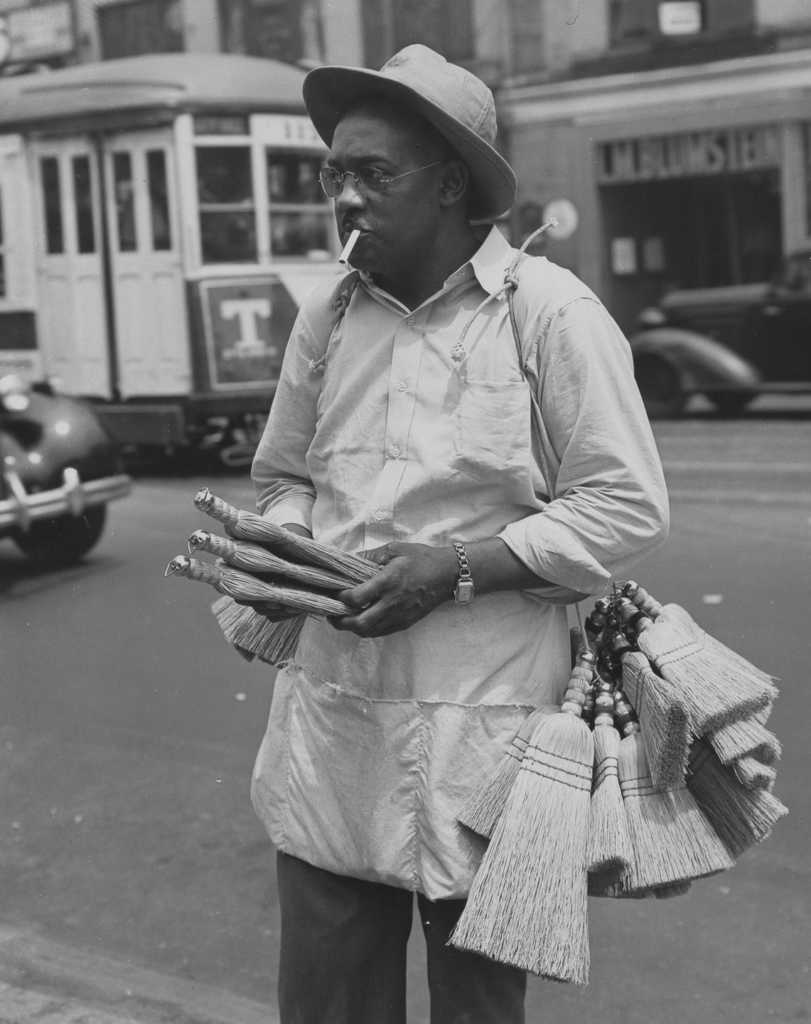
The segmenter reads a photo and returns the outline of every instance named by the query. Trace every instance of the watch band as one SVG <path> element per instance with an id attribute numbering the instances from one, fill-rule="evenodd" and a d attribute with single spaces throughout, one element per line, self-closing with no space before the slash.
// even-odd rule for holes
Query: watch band
<path id="1" fill-rule="evenodd" d="M 453 593 L 454 600 L 461 604 L 469 603 L 473 599 L 475 592 L 474 583 L 465 547 L 462 542 L 454 541 L 453 545 L 458 565 L 458 574 Z"/>

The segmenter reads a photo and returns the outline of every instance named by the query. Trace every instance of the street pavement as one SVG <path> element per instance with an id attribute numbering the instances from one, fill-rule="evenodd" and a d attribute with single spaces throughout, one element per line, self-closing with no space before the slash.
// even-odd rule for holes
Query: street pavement
<path id="1" fill-rule="evenodd" d="M 278 924 L 272 851 L 249 805 L 248 780 L 272 693 L 272 672 L 241 660 L 221 639 L 208 609 L 213 593 L 198 584 L 162 577 L 165 561 L 182 550 L 191 530 L 211 524 L 192 507 L 192 495 L 202 482 L 241 506 L 252 502 L 246 476 L 165 472 L 140 476 L 133 496 L 111 508 L 108 532 L 85 564 L 60 572 L 34 572 L 9 544 L 0 544 L 0 694 L 0 1024 L 207 1022 L 273 1024 Z M 587 989 L 531 980 L 527 1021 L 572 1024 L 760 1024 L 811 1019 L 809 872 L 809 607 L 811 585 L 811 408 L 758 406 L 740 421 L 723 421 L 697 412 L 686 420 L 655 425 L 673 500 L 673 529 L 667 544 L 638 567 L 637 577 L 660 598 L 682 602 L 717 636 L 783 680 L 772 723 L 785 748 L 776 792 L 792 810 L 768 841 L 744 856 L 731 872 L 696 884 L 687 896 L 669 901 L 590 901 L 592 978 Z M 411 1024 L 428 1021 L 419 926 L 412 939 L 409 991 Z"/>

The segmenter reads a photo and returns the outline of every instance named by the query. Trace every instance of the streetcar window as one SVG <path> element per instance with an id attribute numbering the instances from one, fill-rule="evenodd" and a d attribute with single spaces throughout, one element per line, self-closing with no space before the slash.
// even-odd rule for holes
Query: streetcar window
<path id="1" fill-rule="evenodd" d="M 332 210 L 330 203 L 323 194 L 318 177 L 322 159 L 320 155 L 268 150 L 266 154 L 267 183 L 270 206 L 270 235 L 272 256 L 307 256 L 311 258 L 322 258 L 330 252 Z"/>
<path id="2" fill-rule="evenodd" d="M 146 156 L 149 194 L 152 241 L 153 250 L 158 251 L 170 250 L 172 245 L 165 152 L 160 149 L 147 151 Z"/>
<path id="3" fill-rule="evenodd" d="M 246 146 L 199 146 L 196 151 L 196 159 L 202 253 L 203 263 L 256 262 L 258 258 L 250 148 Z"/>
<path id="4" fill-rule="evenodd" d="M 40 162 L 43 202 L 46 249 L 48 254 L 64 254 L 64 242 L 59 165 L 57 157 L 43 157 Z"/>
<path id="5" fill-rule="evenodd" d="M 119 252 L 131 252 L 137 250 L 137 239 L 135 217 L 135 202 L 131 155 L 127 152 L 115 152 L 113 156 L 113 180 L 118 244 Z"/>
<path id="6" fill-rule="evenodd" d="M 90 163 L 89 157 L 85 155 L 72 157 L 72 164 L 78 252 L 83 254 L 96 252 L 95 238 L 92 189 Z"/>

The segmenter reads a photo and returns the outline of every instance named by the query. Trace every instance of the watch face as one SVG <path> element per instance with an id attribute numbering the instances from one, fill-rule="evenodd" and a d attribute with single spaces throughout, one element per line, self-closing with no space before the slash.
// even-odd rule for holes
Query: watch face
<path id="1" fill-rule="evenodd" d="M 472 581 L 459 580 L 456 585 L 454 596 L 456 602 L 462 604 L 470 603 L 473 599 L 474 595 L 474 585 Z"/>

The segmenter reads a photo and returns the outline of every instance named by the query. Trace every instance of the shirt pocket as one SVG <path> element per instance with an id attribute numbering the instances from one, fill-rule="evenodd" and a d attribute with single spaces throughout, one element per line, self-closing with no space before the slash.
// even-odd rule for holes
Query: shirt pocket
<path id="1" fill-rule="evenodd" d="M 516 471 L 526 472 L 530 458 L 530 398 L 528 385 L 524 380 L 503 381 L 469 380 L 464 383 L 458 406 L 455 412 L 453 469 L 464 476 L 478 480 L 491 481 L 499 474 L 510 474 Z"/>

